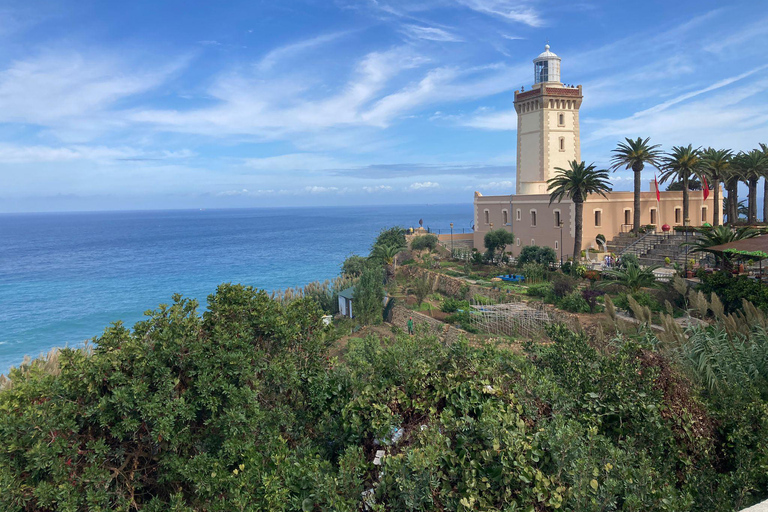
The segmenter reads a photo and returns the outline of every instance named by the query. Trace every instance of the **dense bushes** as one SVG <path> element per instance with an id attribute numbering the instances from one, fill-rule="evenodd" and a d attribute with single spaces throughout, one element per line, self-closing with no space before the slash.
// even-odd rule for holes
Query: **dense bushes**
<path id="1" fill-rule="evenodd" d="M 524 246 L 521 250 L 518 260 L 518 265 L 523 265 L 527 263 L 536 263 L 548 266 L 556 262 L 557 258 L 555 251 L 551 247 L 531 245 L 532 246 Z"/>
<path id="2" fill-rule="evenodd" d="M 727 312 L 731 313 L 740 309 L 742 305 L 742 300 L 747 300 L 763 310 L 768 310 L 768 287 L 755 280 L 744 277 L 735 277 L 726 272 L 716 272 L 712 274 L 701 272 L 697 276 L 702 280 L 699 288 L 707 297 L 713 292 L 717 293 Z"/>
<path id="3" fill-rule="evenodd" d="M 247 287 L 224 285 L 209 300 L 208 311 L 199 316 L 194 302 L 176 297 L 172 305 L 159 308 L 131 331 L 118 324 L 106 330 L 93 354 L 63 349 L 58 370 L 50 372 L 35 364 L 11 373 L 12 385 L 0 392 L 0 510 L 143 510 L 152 511 L 309 510 L 360 511 L 364 495 L 383 510 L 526 510 L 725 511 L 744 507 L 766 496 L 768 408 L 752 371 L 742 372 L 738 385 L 721 391 L 684 380 L 670 360 L 655 350 L 661 343 L 650 335 L 640 339 L 617 339 L 605 347 L 594 347 L 586 337 L 556 326 L 548 329 L 552 343 L 529 346 L 526 355 L 488 345 L 475 348 L 462 340 L 446 346 L 433 337 L 400 335 L 387 345 L 375 338 L 350 339 L 342 360 L 328 359 L 328 331 L 320 326 L 318 308 L 307 299 L 282 304 Z M 372 464 L 377 449 L 385 452 L 381 468 Z M 764 339 L 749 350 L 765 349 Z"/>

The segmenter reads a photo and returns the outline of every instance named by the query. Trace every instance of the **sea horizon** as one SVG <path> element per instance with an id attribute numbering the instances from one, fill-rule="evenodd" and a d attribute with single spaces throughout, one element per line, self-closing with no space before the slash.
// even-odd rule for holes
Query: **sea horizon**
<path id="1" fill-rule="evenodd" d="M 220 283 L 235 282 L 272 292 L 337 277 L 343 260 L 350 254 L 366 254 L 378 231 L 389 226 L 417 227 L 420 218 L 432 230 L 447 230 L 453 221 L 456 233 L 472 229 L 472 203 L 402 205 L 222 208 L 102 211 L 26 212 L 3 213 L 0 228 L 0 304 L 0 374 L 21 363 L 25 354 L 33 358 L 55 347 L 76 346 L 100 334 L 116 320 L 130 327 L 144 316 L 144 312 L 169 302 L 174 293 L 198 300 L 202 312 L 207 298 Z"/>

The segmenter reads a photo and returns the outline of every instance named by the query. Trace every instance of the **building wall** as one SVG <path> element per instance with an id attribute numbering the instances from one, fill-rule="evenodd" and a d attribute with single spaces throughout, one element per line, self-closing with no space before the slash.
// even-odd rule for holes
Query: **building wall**
<path id="1" fill-rule="evenodd" d="M 542 132 L 544 114 L 541 108 L 530 111 L 525 111 L 529 106 L 521 106 L 521 111 L 518 116 L 517 145 L 518 149 L 517 172 L 518 193 L 531 193 L 529 183 L 542 181 L 543 177 L 542 173 L 544 152 Z"/>
<path id="2" fill-rule="evenodd" d="M 524 245 L 542 245 L 553 247 L 560 256 L 560 229 L 555 226 L 555 211 L 559 210 L 564 226 L 562 236 L 563 259 L 572 256 L 575 233 L 575 206 L 567 200 L 549 205 L 549 196 L 545 194 L 502 196 L 484 196 L 475 192 L 475 220 L 474 247 L 484 251 L 483 237 L 493 225 L 494 230 L 502 226 L 503 210 L 510 211 L 511 226 L 504 227 L 515 234 L 515 244 L 506 248 L 516 256 Z M 603 234 L 608 241 L 623 231 L 630 231 L 632 227 L 634 193 L 629 191 L 607 193 L 607 198 L 597 195 L 591 195 L 584 204 L 582 250 L 599 247 L 595 240 L 598 234 Z M 682 192 L 661 192 L 661 201 L 657 204 L 655 192 L 641 192 L 641 225 L 651 224 L 651 209 L 657 209 L 655 224 L 660 232 L 662 224 L 683 225 L 682 210 Z M 713 193 L 705 202 L 701 191 L 691 191 L 689 204 L 690 226 L 700 226 L 705 222 L 712 222 L 714 206 Z M 595 210 L 601 212 L 599 225 L 595 225 Z M 532 225 L 531 210 L 536 211 L 536 225 Z M 706 207 L 706 218 L 702 218 L 702 207 Z M 629 211 L 628 216 L 629 223 L 625 223 L 625 211 Z M 675 218 L 675 209 L 680 209 L 679 218 Z M 484 222 L 487 209 L 489 222 Z M 520 209 L 520 220 L 516 214 Z"/>

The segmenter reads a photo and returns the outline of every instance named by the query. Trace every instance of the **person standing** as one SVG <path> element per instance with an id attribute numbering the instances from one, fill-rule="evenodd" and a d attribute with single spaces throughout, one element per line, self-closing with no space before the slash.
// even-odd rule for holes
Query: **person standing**
<path id="1" fill-rule="evenodd" d="M 414 326 L 413 322 L 412 317 L 409 317 L 409 319 L 407 323 L 408 334 L 411 335 L 415 334 L 414 333 Z"/>

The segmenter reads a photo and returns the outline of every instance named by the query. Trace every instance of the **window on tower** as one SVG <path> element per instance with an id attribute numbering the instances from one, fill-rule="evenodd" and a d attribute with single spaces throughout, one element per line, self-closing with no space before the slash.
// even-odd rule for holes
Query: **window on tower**
<path id="1" fill-rule="evenodd" d="M 548 80 L 548 61 L 544 61 L 535 63 L 535 76 L 536 74 L 535 81 L 536 83 L 547 82 Z"/>
<path id="2" fill-rule="evenodd" d="M 558 124 L 559 126 L 563 126 L 565 125 L 564 118 L 564 114 L 562 113 L 561 112 L 558 116 Z"/>
<path id="3" fill-rule="evenodd" d="M 560 137 L 559 140 L 559 150 L 561 151 L 565 151 L 565 141 L 564 137 Z"/>

